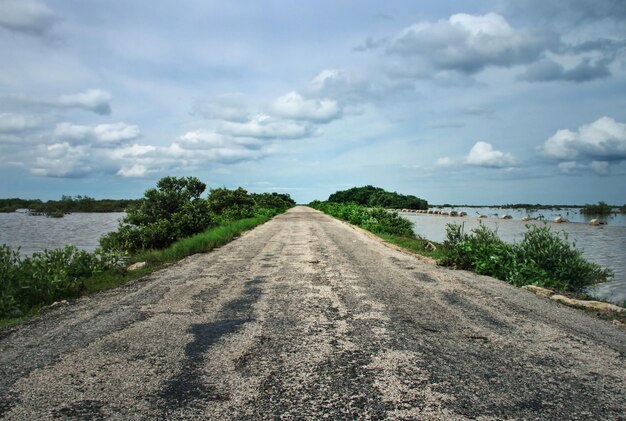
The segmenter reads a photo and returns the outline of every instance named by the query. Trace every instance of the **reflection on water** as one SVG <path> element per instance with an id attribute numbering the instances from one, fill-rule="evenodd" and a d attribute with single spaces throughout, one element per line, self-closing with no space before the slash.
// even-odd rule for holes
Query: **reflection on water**
<path id="1" fill-rule="evenodd" d="M 117 229 L 119 219 L 124 216 L 124 213 L 73 213 L 60 218 L 49 218 L 45 216 L 33 216 L 22 213 L 0 213 L 0 244 L 6 244 L 13 249 L 20 248 L 21 256 L 29 256 L 33 253 L 47 249 L 61 248 L 71 243 L 80 249 L 92 251 L 98 247 L 98 240 L 104 234 Z"/>
<path id="2" fill-rule="evenodd" d="M 554 211 L 548 212 L 542 211 L 546 216 L 547 223 L 553 231 L 561 231 L 567 233 L 569 241 L 575 243 L 576 248 L 580 249 L 588 260 L 615 271 L 615 277 L 613 281 L 595 286 L 591 292 L 597 297 L 619 303 L 626 302 L 626 219 L 623 214 L 613 215 L 606 225 L 594 226 L 581 222 L 574 222 L 558 224 L 550 221 L 557 216 Z M 527 213 L 508 209 L 483 208 L 479 209 L 467 209 L 455 208 L 455 210 L 465 210 L 469 215 L 465 217 L 452 217 L 436 215 L 405 213 L 400 213 L 414 223 L 414 231 L 422 237 L 441 243 L 445 238 L 445 228 L 447 223 L 454 223 L 463 224 L 466 233 L 478 226 L 480 222 L 497 231 L 500 238 L 507 242 L 520 241 L 525 231 L 525 224 L 536 224 L 541 225 L 545 222 L 535 221 L 524 222 L 519 219 Z M 563 211 L 556 211 L 572 221 L 585 221 L 580 214 L 572 212 L 568 215 Z M 500 215 L 508 214 L 518 219 L 504 220 L 496 218 L 495 213 Z M 490 217 L 479 219 L 476 212 Z"/>

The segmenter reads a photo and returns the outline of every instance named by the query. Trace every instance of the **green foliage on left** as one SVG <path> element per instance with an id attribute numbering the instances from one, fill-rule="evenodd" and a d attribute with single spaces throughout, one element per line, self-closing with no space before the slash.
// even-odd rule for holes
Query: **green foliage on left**
<path id="1" fill-rule="evenodd" d="M 7 245 L 0 245 L 0 317 L 10 315 L 20 315 L 29 308 L 36 305 L 45 305 L 60 299 L 77 295 L 84 287 L 83 281 L 85 278 L 104 271 L 116 270 L 122 267 L 124 262 L 124 256 L 118 253 L 98 251 L 94 253 L 90 253 L 70 245 L 62 249 L 46 250 L 40 253 L 35 253 L 30 257 L 21 260 L 18 251 L 11 250 Z"/>
<path id="2" fill-rule="evenodd" d="M 80 251 L 73 246 L 36 253 L 32 257 L 21 259 L 18 251 L 12 251 L 6 244 L 0 247 L 0 326 L 6 325 L 4 317 L 15 318 L 45 304 L 82 293 L 96 291 L 116 286 L 191 254 L 205 252 L 229 242 L 243 231 L 250 229 L 295 205 L 289 195 L 273 193 L 251 194 L 241 188 L 234 190 L 222 188 L 213 190 L 207 199 L 200 197 L 206 188 L 205 184 L 195 177 L 166 177 L 159 180 L 156 187 L 146 191 L 144 199 L 130 206 L 117 231 L 100 238 L 101 248 L 92 253 Z M 136 272 L 127 272 L 124 268 L 129 261 L 144 261 L 148 261 L 149 266 Z"/>
<path id="3" fill-rule="evenodd" d="M 440 264 L 473 271 L 503 280 L 517 286 L 531 284 L 563 291 L 581 292 L 588 286 L 609 280 L 613 275 L 611 270 L 602 268 L 597 264 L 586 261 L 579 250 L 575 249 L 575 244 L 570 244 L 566 234 L 553 233 L 548 226 L 527 225 L 527 229 L 521 242 L 512 244 L 506 243 L 499 238 L 496 232 L 482 224 L 469 234 L 465 233 L 459 224 L 447 224 L 447 235 L 443 249 L 444 256 L 440 260 Z"/>
<path id="4" fill-rule="evenodd" d="M 175 241 L 202 231 L 217 223 L 210 213 L 208 202 L 200 197 L 206 188 L 205 184 L 195 177 L 165 177 L 157 182 L 157 188 L 148 189 L 144 195 L 144 200 L 137 205 L 129 208 L 126 215 L 121 222 L 118 231 L 107 234 L 100 241 L 102 247 L 107 250 L 115 249 L 133 252 L 140 249 L 161 248 L 167 247 Z"/>
<path id="5" fill-rule="evenodd" d="M 54 213 L 61 214 L 72 212 L 123 212 L 130 204 L 136 204 L 140 200 L 124 199 L 97 199 L 87 196 L 71 196 L 63 195 L 60 200 L 50 200 L 46 202 L 37 199 L 32 200 L 16 198 L 0 199 L 0 212 L 14 212 L 18 209 L 28 209 L 34 212 L 50 214 Z"/>
<path id="6" fill-rule="evenodd" d="M 283 212 L 296 204 L 288 195 L 270 194 L 250 194 L 242 187 L 232 190 L 225 188 L 217 188 L 210 191 L 207 199 L 200 197 L 206 188 L 205 184 L 195 177 L 164 177 L 157 183 L 157 187 L 146 191 L 143 199 L 138 205 L 129 207 L 125 218 L 121 221 L 118 231 L 107 234 L 99 242 L 105 250 L 121 250 L 131 252 L 149 249 L 162 249 L 180 239 L 202 232 L 208 228 L 232 221 L 274 212 Z"/>

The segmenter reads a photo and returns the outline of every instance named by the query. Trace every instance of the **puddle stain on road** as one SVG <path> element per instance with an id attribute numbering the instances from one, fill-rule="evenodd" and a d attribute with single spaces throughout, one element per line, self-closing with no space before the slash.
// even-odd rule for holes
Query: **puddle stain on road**
<path id="1" fill-rule="evenodd" d="M 207 351 L 225 335 L 236 333 L 244 324 L 254 320 L 252 305 L 257 302 L 262 292 L 258 285 L 264 281 L 263 277 L 258 277 L 246 282 L 243 296 L 229 302 L 219 311 L 217 321 L 210 323 L 201 323 L 191 325 L 189 332 L 193 334 L 194 340 L 187 345 L 185 351 L 186 358 L 179 374 L 167 381 L 160 395 L 165 401 L 168 408 L 179 408 L 197 400 L 203 401 L 210 400 L 216 401 L 221 400 L 228 400 L 229 396 L 206 384 L 202 379 L 203 375 L 204 357 Z"/>

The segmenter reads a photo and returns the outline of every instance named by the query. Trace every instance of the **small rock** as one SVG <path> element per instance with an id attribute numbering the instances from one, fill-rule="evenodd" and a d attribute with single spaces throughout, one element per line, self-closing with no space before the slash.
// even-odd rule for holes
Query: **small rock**
<path id="1" fill-rule="evenodd" d="M 524 285 L 522 288 L 526 290 L 547 298 L 553 295 L 554 295 L 555 292 L 549 289 L 540 287 L 535 285 Z"/>
<path id="2" fill-rule="evenodd" d="M 17 318 L 23 316 L 23 312 L 19 309 L 15 308 L 8 313 L 8 316 L 11 318 Z"/>
<path id="3" fill-rule="evenodd" d="M 426 244 L 424 246 L 424 250 L 429 251 L 436 251 L 437 249 L 437 248 L 434 244 L 430 242 L 426 242 Z"/>
<path id="4" fill-rule="evenodd" d="M 560 216 L 554 219 L 555 224 L 556 223 L 564 223 L 569 221 L 565 218 Z"/>
<path id="5" fill-rule="evenodd" d="M 131 265 L 126 269 L 129 271 L 131 271 L 138 270 L 146 266 L 147 264 L 148 263 L 144 261 L 142 262 L 138 262 Z"/>
<path id="6" fill-rule="evenodd" d="M 616 305 L 604 302 L 589 300 L 591 301 L 573 299 L 562 295 L 554 295 L 550 297 L 551 299 L 564 304 L 575 306 L 579 306 L 591 309 L 603 311 L 609 311 L 622 312 L 626 311 L 626 308 L 621 307 Z"/>
<path id="7" fill-rule="evenodd" d="M 623 328 L 626 329 L 626 324 L 618 320 L 614 320 L 616 319 L 612 320 L 612 323 L 619 328 Z"/>
<path id="8" fill-rule="evenodd" d="M 67 300 L 63 300 L 55 302 L 54 302 L 50 305 L 49 306 L 50 309 L 55 308 L 61 306 L 65 306 L 69 304 Z"/>

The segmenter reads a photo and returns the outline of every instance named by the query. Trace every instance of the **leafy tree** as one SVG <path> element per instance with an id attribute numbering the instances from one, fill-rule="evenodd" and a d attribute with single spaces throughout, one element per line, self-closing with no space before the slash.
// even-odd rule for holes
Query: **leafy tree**
<path id="1" fill-rule="evenodd" d="M 235 190 L 230 190 L 226 188 L 221 188 L 211 189 L 208 199 L 208 207 L 213 214 L 224 220 L 233 220 L 251 217 L 254 213 L 256 204 L 254 198 L 244 189 L 240 187 Z"/>
<path id="2" fill-rule="evenodd" d="M 328 202 L 341 203 L 352 203 L 370 207 L 377 207 L 401 209 L 428 209 L 428 202 L 413 195 L 405 195 L 394 192 L 385 191 L 384 189 L 368 185 L 363 187 L 356 187 L 343 191 L 337 191 L 329 196 Z"/>
<path id="3" fill-rule="evenodd" d="M 157 182 L 157 188 L 148 189 L 144 195 L 144 200 L 137 204 L 128 208 L 126 217 L 122 220 L 118 231 L 108 234 L 101 239 L 101 244 L 105 249 L 114 248 L 131 251 L 152 248 L 164 248 L 178 239 L 203 231 L 214 224 L 207 201 L 200 197 L 207 185 L 195 177 L 165 177 Z"/>

